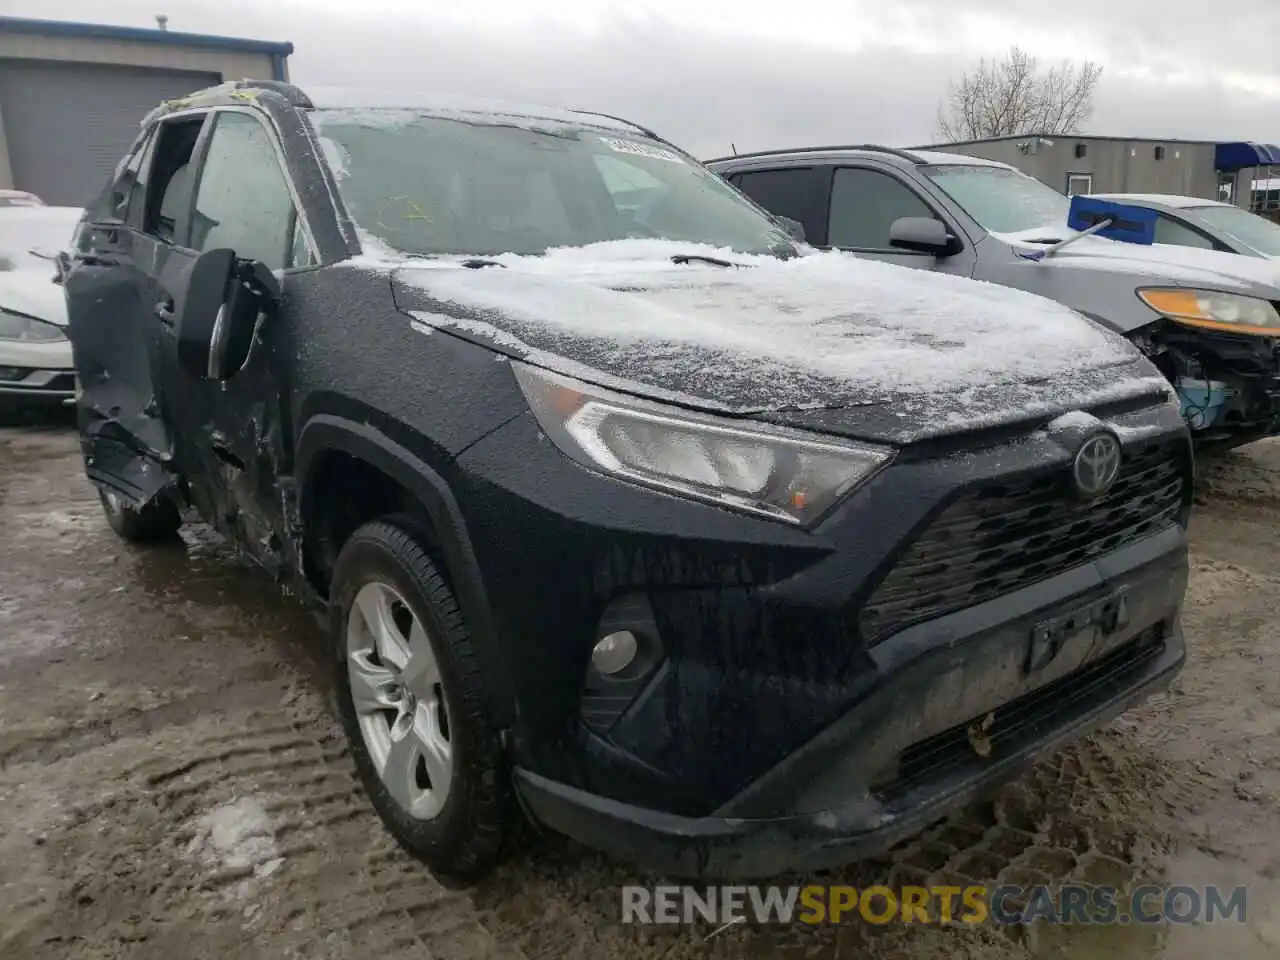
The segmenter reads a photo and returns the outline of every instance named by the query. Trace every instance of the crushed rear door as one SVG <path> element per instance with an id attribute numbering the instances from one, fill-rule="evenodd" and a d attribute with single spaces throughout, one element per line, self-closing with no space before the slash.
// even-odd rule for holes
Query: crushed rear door
<path id="1" fill-rule="evenodd" d="M 152 137 L 143 135 L 110 184 L 88 209 L 72 251 L 61 259 L 59 272 L 67 300 L 68 324 L 78 382 L 77 413 L 87 476 L 96 484 L 141 505 L 172 487 L 171 438 L 161 418 L 152 377 L 157 321 L 148 297 L 147 259 L 155 256 L 155 244 L 132 230 L 130 220 L 141 215 Z"/>

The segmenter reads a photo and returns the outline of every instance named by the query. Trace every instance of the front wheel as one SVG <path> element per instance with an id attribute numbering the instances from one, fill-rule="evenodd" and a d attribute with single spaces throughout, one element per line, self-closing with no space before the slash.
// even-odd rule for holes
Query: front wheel
<path id="1" fill-rule="evenodd" d="M 99 489 L 99 498 L 105 515 L 111 528 L 124 540 L 137 543 L 155 542 L 173 539 L 182 523 L 180 512 L 174 502 L 166 498 L 157 498 L 138 509 L 113 492 Z"/>
<path id="2" fill-rule="evenodd" d="M 398 843 L 440 875 L 463 881 L 476 880 L 500 859 L 516 829 L 519 817 L 498 737 L 483 698 L 479 664 L 453 594 L 409 518 L 390 518 L 365 524 L 345 543 L 335 564 L 331 590 L 331 633 L 335 653 L 338 708 L 359 776 L 379 816 Z"/>

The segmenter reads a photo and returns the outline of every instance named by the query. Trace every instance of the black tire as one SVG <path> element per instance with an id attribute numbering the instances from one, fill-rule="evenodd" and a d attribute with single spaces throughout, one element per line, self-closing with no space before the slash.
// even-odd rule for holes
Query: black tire
<path id="1" fill-rule="evenodd" d="M 174 502 L 166 497 L 157 498 L 140 509 L 136 508 L 119 498 L 99 490 L 99 499 L 108 522 L 112 529 L 124 540 L 135 543 L 148 543 L 174 540 L 182 523 L 181 514 Z"/>
<path id="2" fill-rule="evenodd" d="M 519 832 L 520 814 L 497 729 L 491 719 L 482 691 L 481 668 L 451 589 L 424 544 L 426 540 L 409 517 L 394 516 L 364 524 L 346 541 L 337 559 L 331 583 L 330 630 L 336 670 L 335 688 L 338 710 L 362 784 L 381 820 L 399 845 L 444 880 L 469 883 L 479 879 L 504 857 Z M 362 733 L 351 690 L 346 635 L 352 605 L 360 589 L 373 581 L 388 584 L 403 598 L 410 611 L 426 629 L 438 665 L 453 754 L 451 783 L 442 808 L 432 820 L 415 818 L 393 798 L 376 769 Z"/>

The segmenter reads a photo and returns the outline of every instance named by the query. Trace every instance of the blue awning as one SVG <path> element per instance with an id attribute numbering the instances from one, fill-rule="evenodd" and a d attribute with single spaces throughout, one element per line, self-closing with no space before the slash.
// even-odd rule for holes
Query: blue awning
<path id="1" fill-rule="evenodd" d="M 1220 171 L 1233 171 L 1260 166 L 1280 165 L 1280 145 L 1247 142 L 1218 143 L 1215 148 L 1215 168 Z"/>

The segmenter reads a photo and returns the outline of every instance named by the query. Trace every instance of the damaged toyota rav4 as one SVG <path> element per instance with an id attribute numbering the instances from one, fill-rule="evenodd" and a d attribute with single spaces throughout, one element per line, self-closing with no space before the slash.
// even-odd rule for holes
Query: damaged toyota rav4
<path id="1" fill-rule="evenodd" d="M 1188 433 L 1166 380 L 1129 342 L 1060 305 L 1017 290 L 814 250 L 679 149 L 639 126 L 592 113 L 331 94 L 245 80 L 157 107 L 86 217 L 61 268 L 77 371 L 83 460 L 113 528 L 130 541 L 167 537 L 195 513 L 279 579 L 304 591 L 328 623 L 339 711 L 363 787 L 394 838 L 444 876 L 473 879 L 495 864 L 527 821 L 648 866 L 684 876 L 758 876 L 849 861 L 881 850 L 1164 687 L 1180 669 L 1192 463 Z"/>

